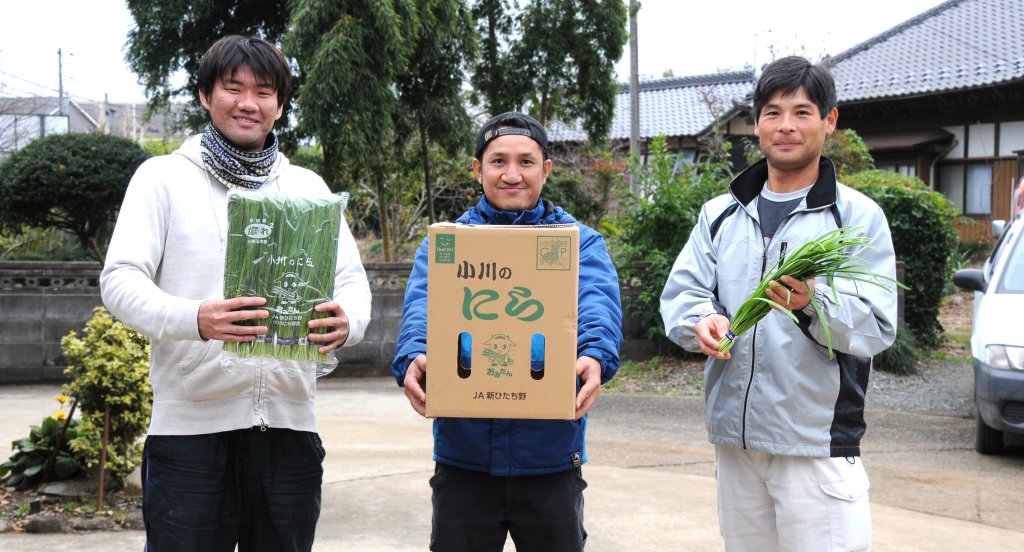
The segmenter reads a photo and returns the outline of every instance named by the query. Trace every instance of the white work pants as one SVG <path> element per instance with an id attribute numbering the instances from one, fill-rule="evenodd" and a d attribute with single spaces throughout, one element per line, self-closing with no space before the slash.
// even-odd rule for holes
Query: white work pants
<path id="1" fill-rule="evenodd" d="M 728 552 L 822 552 L 829 551 L 846 552 L 871 550 L 871 523 L 868 496 L 869 481 L 860 458 L 827 458 L 772 455 L 760 452 L 716 445 L 716 471 L 720 527 Z"/>

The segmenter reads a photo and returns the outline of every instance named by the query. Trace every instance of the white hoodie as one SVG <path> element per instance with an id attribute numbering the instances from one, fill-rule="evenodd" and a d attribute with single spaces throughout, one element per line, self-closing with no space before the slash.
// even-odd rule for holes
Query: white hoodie
<path id="1" fill-rule="evenodd" d="M 267 359 L 254 369 L 223 370 L 221 363 L 223 341 L 202 341 L 198 329 L 198 309 L 203 300 L 223 298 L 223 276 L 227 228 L 227 188 L 204 170 L 200 155 L 200 135 L 194 136 L 172 154 L 152 158 L 140 166 L 128 187 L 99 280 L 104 303 L 112 314 L 151 339 L 150 379 L 155 393 L 149 435 L 194 435 L 263 426 L 316 432 L 314 409 L 315 375 L 308 371 L 299 375 L 270 365 L 279 361 Z M 339 238 L 334 297 L 347 315 L 350 326 L 346 347 L 360 342 L 370 318 L 371 293 L 357 248 L 347 224 L 342 224 Z M 331 195 L 327 186 L 317 174 L 291 164 L 279 153 L 279 161 L 261 192 L 318 197 Z"/>

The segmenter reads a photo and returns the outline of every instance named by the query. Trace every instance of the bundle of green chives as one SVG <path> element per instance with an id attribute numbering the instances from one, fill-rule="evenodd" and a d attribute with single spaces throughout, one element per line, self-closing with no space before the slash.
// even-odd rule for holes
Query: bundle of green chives
<path id="1" fill-rule="evenodd" d="M 254 296 L 265 297 L 267 302 L 262 308 L 270 312 L 269 320 L 247 321 L 247 325 L 268 325 L 268 332 L 250 343 L 224 343 L 224 350 L 240 357 L 262 356 L 285 360 L 331 362 L 333 357 L 318 352 L 319 345 L 308 340 L 308 323 L 311 319 L 330 315 L 314 311 L 315 305 L 331 300 L 333 296 L 338 239 L 345 198 L 339 197 L 309 199 L 295 196 L 258 194 L 231 191 L 228 198 L 228 234 L 224 278 L 224 297 Z M 324 333 L 329 329 L 317 328 L 316 333 Z"/>
<path id="2" fill-rule="evenodd" d="M 825 277 L 832 291 L 834 299 L 838 305 L 839 300 L 834 284 L 834 278 L 840 278 L 874 285 L 890 290 L 889 283 L 908 288 L 889 276 L 877 274 L 864 269 L 864 263 L 851 254 L 851 248 L 870 248 L 871 239 L 863 235 L 857 227 L 845 227 L 828 232 L 806 243 L 784 259 L 780 259 L 769 271 L 748 299 L 739 307 L 730 325 L 730 330 L 719 342 L 719 351 L 724 353 L 729 351 L 736 339 L 751 328 L 774 308 L 787 315 L 796 322 L 796 315 L 764 296 L 772 281 L 778 282 L 783 275 L 789 275 L 801 281 L 818 277 Z M 811 303 L 818 316 L 826 337 L 830 358 L 833 353 L 828 325 L 820 306 L 811 293 Z"/>

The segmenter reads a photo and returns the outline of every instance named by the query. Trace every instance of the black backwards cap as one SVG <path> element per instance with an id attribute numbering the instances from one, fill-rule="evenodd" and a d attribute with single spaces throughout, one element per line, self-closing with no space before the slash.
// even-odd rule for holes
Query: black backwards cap
<path id="1" fill-rule="evenodd" d="M 541 147 L 544 160 L 548 159 L 548 142 L 545 129 L 538 121 L 526 114 L 515 112 L 506 112 L 491 119 L 482 126 L 477 137 L 475 158 L 482 161 L 482 156 L 488 144 L 497 137 L 507 135 L 521 135 L 529 137 L 538 143 Z"/>

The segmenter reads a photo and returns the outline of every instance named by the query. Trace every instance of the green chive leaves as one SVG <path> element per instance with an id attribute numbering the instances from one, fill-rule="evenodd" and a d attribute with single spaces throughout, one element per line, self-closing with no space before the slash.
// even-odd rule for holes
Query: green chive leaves
<path id="1" fill-rule="evenodd" d="M 801 281 L 824 276 L 832 290 L 834 302 L 840 302 L 834 284 L 834 279 L 839 278 L 877 286 L 889 290 L 892 284 L 908 289 L 893 278 L 866 270 L 864 262 L 853 255 L 857 249 L 871 248 L 871 239 L 863 235 L 858 227 L 844 227 L 826 233 L 806 243 L 770 268 L 761 282 L 748 299 L 740 306 L 731 322 L 729 332 L 719 340 L 719 352 L 728 352 L 737 338 L 755 325 L 774 308 L 787 315 L 796 322 L 797 318 L 793 313 L 764 297 L 772 281 L 778 282 L 783 275 L 788 275 Z M 811 293 L 811 304 L 817 315 L 825 335 L 830 359 L 833 355 L 831 336 L 822 308 Z"/>
<path id="2" fill-rule="evenodd" d="M 228 233 L 224 280 L 224 297 L 255 296 L 267 298 L 267 303 L 261 308 L 270 312 L 269 320 L 247 321 L 247 325 L 267 325 L 268 332 L 249 343 L 224 343 L 224 350 L 240 357 L 268 357 L 277 359 L 328 363 L 335 362 L 334 356 L 319 353 L 319 344 L 308 340 L 310 320 L 331 315 L 314 311 L 314 306 L 333 299 L 339 233 L 345 201 L 343 197 L 309 198 L 230 191 L 228 198 Z M 326 333 L 330 328 L 316 328 L 316 333 Z"/>

